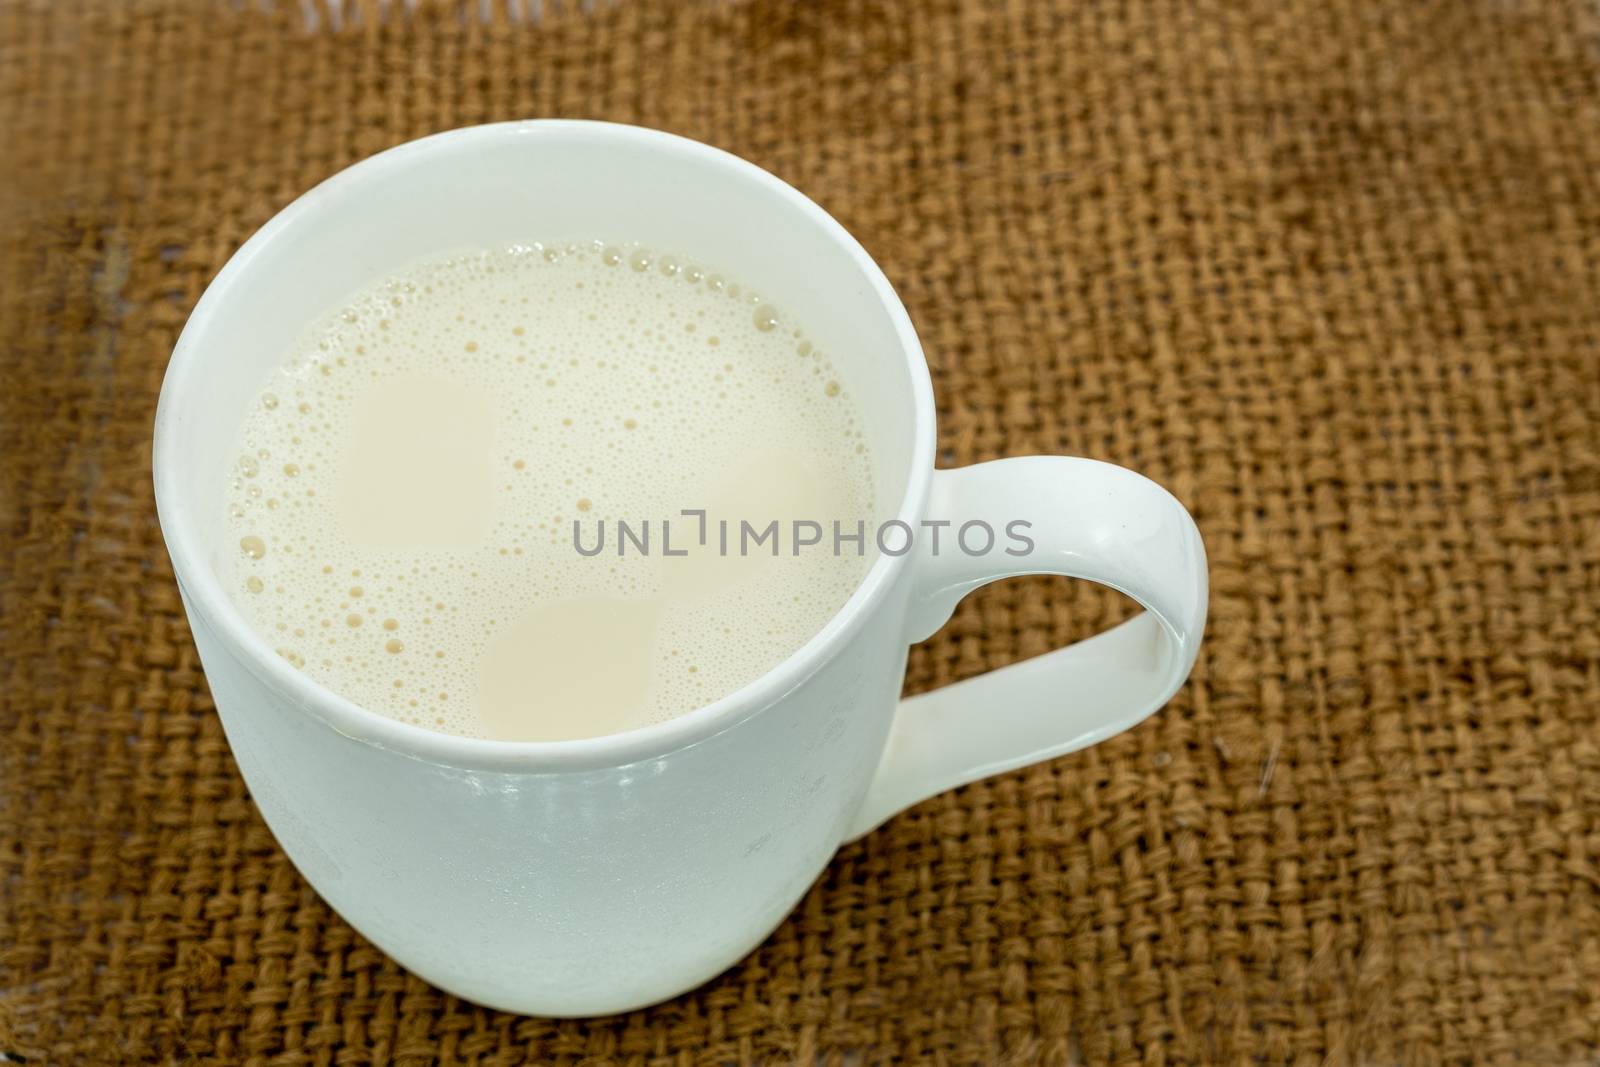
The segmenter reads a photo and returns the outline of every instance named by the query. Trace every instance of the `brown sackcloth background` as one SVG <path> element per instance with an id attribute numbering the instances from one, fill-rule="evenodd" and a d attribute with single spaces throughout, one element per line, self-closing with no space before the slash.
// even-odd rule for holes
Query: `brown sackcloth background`
<path id="1" fill-rule="evenodd" d="M 301 10 L 296 4 L 6 1 L 0 11 L 0 407 L 4 709 L 0 817 L 0 1061 L 36 1064 L 1127 1064 L 1594 1064 L 1600 1055 L 1600 10 L 1589 0 L 1258 0 L 618 3 L 543 12 L 478 3 Z M 1211 627 L 1191 685 L 1147 724 L 1098 748 L 932 799 L 841 853 L 792 917 L 752 956 L 698 992 L 626 1017 L 559 1022 L 494 1014 L 438 993 L 363 942 L 312 893 L 274 844 L 235 772 L 187 632 L 153 514 L 147 443 L 164 362 L 189 309 L 234 247 L 302 189 L 375 150 L 460 123 L 548 115 L 606 117 L 677 130 L 748 156 L 809 192 L 878 256 L 918 323 L 936 375 L 943 465 L 1037 451 L 1091 455 L 1149 472 L 1193 508 L 1212 555 Z M 1038 579 L 983 591 L 913 657 L 907 690 L 925 690 L 1045 651 L 1127 614 L 1123 600 L 1080 584 Z"/>

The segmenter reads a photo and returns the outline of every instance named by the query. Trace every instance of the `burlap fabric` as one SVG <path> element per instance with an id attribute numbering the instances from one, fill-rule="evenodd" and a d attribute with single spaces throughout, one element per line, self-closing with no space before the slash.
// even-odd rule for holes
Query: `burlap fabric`
<path id="1" fill-rule="evenodd" d="M 1590 2 L 1275 0 L 1269 2 L 643 3 L 552 11 L 528 3 L 346 9 L 168 2 L 48 4 L 0 6 L 0 407 L 4 709 L 0 778 L 0 1061 L 36 1064 L 399 1064 L 1594 1063 L 1600 1051 L 1600 11 Z M 1212 624 L 1192 683 L 1154 720 L 1096 749 L 935 798 L 842 852 L 791 919 L 748 959 L 694 994 L 626 1017 L 558 1022 L 494 1014 L 438 993 L 367 945 L 315 896 L 276 847 L 234 769 L 193 651 L 154 519 L 148 469 L 151 416 L 168 351 L 196 296 L 238 243 L 299 191 L 369 152 L 456 124 L 545 115 L 608 117 L 680 131 L 755 159 L 817 198 L 878 256 L 918 323 L 936 374 L 943 464 L 1057 450 L 1125 463 L 1164 481 L 1194 510 L 1212 555 Z M 908 690 L 935 687 L 1084 636 L 1129 611 L 1114 594 L 1043 579 L 980 592 L 912 659 Z"/>

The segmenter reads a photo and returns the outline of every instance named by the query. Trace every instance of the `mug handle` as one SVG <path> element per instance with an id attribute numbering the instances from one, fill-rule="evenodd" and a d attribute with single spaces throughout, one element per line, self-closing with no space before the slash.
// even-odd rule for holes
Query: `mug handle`
<path id="1" fill-rule="evenodd" d="M 1084 748 L 1128 729 L 1165 703 L 1185 681 L 1195 661 L 1206 615 L 1208 583 L 1204 548 L 1195 521 L 1178 501 L 1155 482 L 1119 466 L 1083 458 L 1030 455 L 934 472 L 926 524 L 942 521 L 936 554 L 927 528 L 918 532 L 910 577 L 912 588 L 907 640 L 921 641 L 943 626 L 964 594 L 996 579 L 1031 574 L 1056 574 L 1096 581 L 1127 594 L 1147 610 L 1110 630 L 1044 655 L 899 702 L 883 756 L 845 840 L 861 836 L 914 803 L 959 785 Z M 982 523 L 995 533 L 993 551 L 970 555 L 956 539 L 968 524 L 967 544 L 984 542 Z M 1015 530 L 1035 543 L 1029 552 L 1007 530 L 1016 519 L 1031 524 Z"/>

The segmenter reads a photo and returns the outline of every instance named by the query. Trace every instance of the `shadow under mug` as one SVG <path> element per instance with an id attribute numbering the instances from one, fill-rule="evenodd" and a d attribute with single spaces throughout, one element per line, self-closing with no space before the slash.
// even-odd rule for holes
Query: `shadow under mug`
<path id="1" fill-rule="evenodd" d="M 1191 671 L 1205 619 L 1207 583 L 1203 545 L 1191 517 L 1167 491 L 1131 471 L 1087 459 L 1032 456 L 935 471 L 935 406 L 922 350 L 904 309 L 879 268 L 835 220 L 787 184 L 733 155 L 665 133 L 593 121 L 525 121 L 454 130 L 388 150 L 335 175 L 288 206 L 241 247 L 206 290 L 177 343 L 164 382 L 155 426 L 154 475 L 160 520 L 200 656 L 236 761 L 263 816 L 294 864 L 342 917 L 404 966 L 446 990 L 489 1007 L 543 1015 L 609 1014 L 662 1000 L 709 979 L 755 947 L 795 905 L 838 847 L 913 802 L 966 782 L 1080 748 L 1132 726 L 1166 701 Z M 227 456 L 243 414 L 296 335 L 345 296 L 417 260 L 470 247 L 600 235 L 683 252 L 774 297 L 830 354 L 865 421 L 882 515 L 923 531 L 925 522 L 949 521 L 942 554 L 920 536 L 907 554 L 879 554 L 856 592 L 825 628 L 779 666 L 737 692 L 669 721 L 617 735 L 562 742 L 499 742 L 433 733 L 362 709 L 289 666 L 243 620 L 218 580 Z M 1147 611 L 1094 639 L 900 703 L 907 646 L 935 632 L 969 589 L 1025 572 L 1059 574 L 1099 581 L 1134 597 Z M 998 531 L 1024 519 L 1035 547 L 1024 555 L 952 553 L 948 533 L 979 519 Z"/>

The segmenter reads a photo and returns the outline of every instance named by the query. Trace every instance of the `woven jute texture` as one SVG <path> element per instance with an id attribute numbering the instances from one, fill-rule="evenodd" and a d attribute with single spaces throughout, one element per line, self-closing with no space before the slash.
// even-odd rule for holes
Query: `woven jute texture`
<path id="1" fill-rule="evenodd" d="M 1350 0 L 811 3 L 731 2 L 353 7 L 40 2 L 0 5 L 0 495 L 4 702 L 0 806 L 0 1062 L 43 1064 L 730 1064 L 1596 1063 L 1600 1046 L 1600 10 L 1589 0 Z M 834 213 L 881 262 L 918 323 L 936 378 L 943 466 L 1038 451 L 1093 456 L 1147 471 L 1194 510 L 1211 554 L 1211 625 L 1192 682 L 1154 719 L 1100 747 L 934 798 L 842 851 L 791 918 L 751 956 L 697 992 L 625 1017 L 560 1022 L 495 1014 L 439 993 L 362 940 L 311 891 L 272 840 L 233 765 L 190 640 L 154 517 L 148 467 L 151 418 L 169 348 L 204 285 L 245 237 L 304 188 L 377 149 L 454 125 L 528 116 L 604 117 L 661 127 L 732 149 L 785 177 Z M 1129 614 L 1127 601 L 1080 583 L 1037 579 L 984 590 L 912 658 L 907 690 L 923 691 L 1043 652 Z"/>

